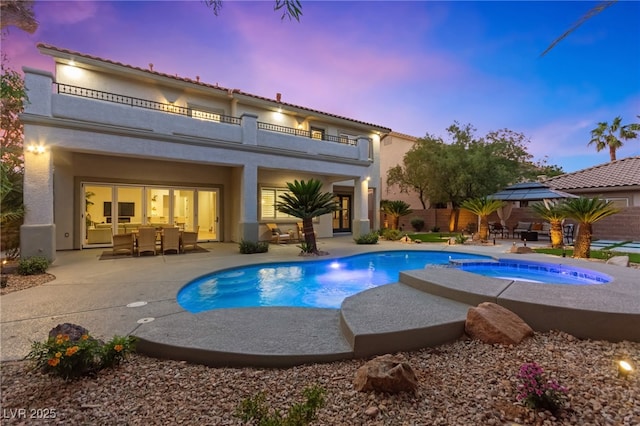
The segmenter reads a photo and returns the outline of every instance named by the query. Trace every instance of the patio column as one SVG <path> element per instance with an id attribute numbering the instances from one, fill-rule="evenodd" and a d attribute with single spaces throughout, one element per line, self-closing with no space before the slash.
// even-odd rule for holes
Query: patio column
<path id="1" fill-rule="evenodd" d="M 238 234 L 241 240 L 257 242 L 259 238 L 259 227 L 257 213 L 257 208 L 259 200 L 258 191 L 258 171 L 257 166 L 249 165 L 245 165 L 240 176 L 240 190 L 238 195 L 239 209 L 240 213 L 238 227 Z"/>
<path id="2" fill-rule="evenodd" d="M 51 149 L 45 147 L 44 152 L 36 151 L 32 152 L 25 148 L 24 154 L 24 184 L 23 193 L 26 212 L 23 224 L 20 229 L 21 258 L 27 258 L 37 256 L 45 257 L 50 261 L 55 260 L 55 225 L 53 219 L 53 207 L 54 203 L 53 190 L 53 165 Z M 25 142 L 25 147 L 31 146 Z"/>
<path id="3" fill-rule="evenodd" d="M 362 177 L 355 180 L 354 191 L 354 215 L 352 231 L 354 237 L 366 234 L 370 232 L 370 222 L 368 216 L 368 185 L 369 177 Z"/>

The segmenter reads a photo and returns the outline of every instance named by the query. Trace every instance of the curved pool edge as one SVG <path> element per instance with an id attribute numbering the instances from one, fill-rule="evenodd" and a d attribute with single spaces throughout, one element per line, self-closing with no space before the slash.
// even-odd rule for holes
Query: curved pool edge
<path id="1" fill-rule="evenodd" d="M 517 313 L 537 331 L 563 330 L 579 338 L 615 341 L 625 340 L 640 341 L 640 328 L 631 326 L 640 322 L 640 285 L 636 279 L 639 270 L 568 258 L 561 259 L 539 255 L 506 255 L 499 257 L 563 264 L 596 270 L 615 277 L 613 281 L 605 285 L 575 286 L 513 282 L 456 271 L 476 279 L 451 282 L 445 274 L 453 269 L 436 268 L 437 274 L 424 280 L 419 276 L 424 270 L 402 272 L 401 282 L 371 289 L 346 299 L 340 310 L 305 308 L 267 308 L 225 309 L 194 314 L 182 311 L 139 326 L 133 334 L 139 338 L 138 351 L 151 356 L 182 360 L 211 366 L 254 367 L 289 367 L 294 365 L 359 358 L 438 345 L 462 337 L 467 309 L 484 301 L 496 302 Z M 441 294 L 431 289 L 417 289 L 406 281 L 409 276 L 427 283 L 422 286 L 439 286 Z M 412 303 L 420 303 L 419 299 L 432 303 L 429 315 L 421 315 Z M 493 286 L 481 291 L 474 291 L 468 287 L 483 277 Z M 373 310 L 371 300 L 378 300 Z"/>

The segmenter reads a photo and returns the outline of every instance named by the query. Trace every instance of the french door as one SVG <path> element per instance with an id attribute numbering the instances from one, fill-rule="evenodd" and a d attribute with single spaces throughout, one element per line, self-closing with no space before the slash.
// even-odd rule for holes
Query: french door
<path id="1" fill-rule="evenodd" d="M 351 195 L 336 195 L 335 199 L 339 205 L 339 209 L 333 212 L 333 233 L 352 232 L 351 224 L 352 223 L 351 216 Z"/>

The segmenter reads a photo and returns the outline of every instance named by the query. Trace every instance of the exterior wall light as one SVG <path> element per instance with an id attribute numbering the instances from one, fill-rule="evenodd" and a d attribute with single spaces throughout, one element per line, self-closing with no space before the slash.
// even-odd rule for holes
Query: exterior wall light
<path id="1" fill-rule="evenodd" d="M 38 145 L 32 144 L 27 147 L 27 152 L 30 152 L 36 154 L 41 154 L 45 152 L 45 147 L 41 145 Z"/>
<path id="2" fill-rule="evenodd" d="M 633 368 L 630 363 L 624 360 L 620 360 L 618 363 L 618 377 L 626 378 L 633 372 Z"/>

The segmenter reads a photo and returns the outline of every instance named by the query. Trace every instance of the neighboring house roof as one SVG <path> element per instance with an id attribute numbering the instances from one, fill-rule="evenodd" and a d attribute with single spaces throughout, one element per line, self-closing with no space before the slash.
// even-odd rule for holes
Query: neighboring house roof
<path id="1" fill-rule="evenodd" d="M 114 61 L 66 49 L 59 48 L 55 46 L 42 43 L 38 43 L 37 46 L 40 51 L 51 56 L 56 56 L 60 58 L 61 54 L 69 56 L 68 60 L 76 60 L 80 58 L 91 61 L 97 61 L 153 75 L 193 84 L 210 89 L 218 90 L 225 93 L 233 93 L 268 102 L 278 106 L 285 106 L 331 117 L 373 127 L 382 132 L 387 133 L 392 130 L 386 127 L 349 118 L 309 108 L 287 103 L 272 99 L 244 92 L 238 89 L 227 88 L 220 86 L 216 83 L 215 85 L 201 82 L 198 76 L 195 80 L 176 75 L 172 75 L 129 65 Z"/>
<path id="2" fill-rule="evenodd" d="M 418 139 L 418 137 L 394 131 L 391 131 L 390 136 L 394 136 L 404 138 L 413 141 L 417 141 Z"/>
<path id="3" fill-rule="evenodd" d="M 601 188 L 618 189 L 640 186 L 640 156 L 636 156 L 598 165 L 593 167 L 554 177 L 545 180 L 544 184 L 556 189 L 564 190 L 585 189 L 597 189 Z"/>
<path id="4" fill-rule="evenodd" d="M 568 198 L 575 198 L 577 196 L 551 188 L 544 184 L 539 182 L 525 182 L 509 186 L 503 190 L 490 196 L 490 198 L 507 201 L 533 201 L 549 199 Z"/>

